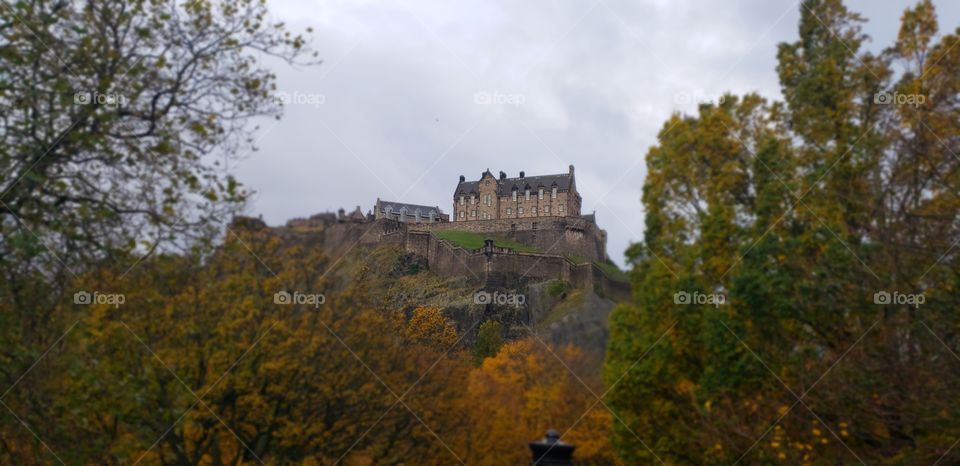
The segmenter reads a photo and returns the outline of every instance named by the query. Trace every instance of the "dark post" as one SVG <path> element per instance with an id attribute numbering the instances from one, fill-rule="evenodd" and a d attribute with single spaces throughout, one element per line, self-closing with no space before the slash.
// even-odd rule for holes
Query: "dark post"
<path id="1" fill-rule="evenodd" d="M 572 466 L 572 459 L 575 446 L 561 442 L 559 433 L 553 429 L 549 429 L 546 433 L 546 437 L 539 441 L 529 443 L 529 447 L 533 454 L 533 465 L 538 466 Z"/>

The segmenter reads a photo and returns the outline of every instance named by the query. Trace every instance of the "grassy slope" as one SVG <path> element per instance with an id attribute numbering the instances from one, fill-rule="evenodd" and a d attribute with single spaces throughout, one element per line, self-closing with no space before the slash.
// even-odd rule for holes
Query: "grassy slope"
<path id="1" fill-rule="evenodd" d="M 478 233 L 456 230 L 439 230 L 432 233 L 439 239 L 445 240 L 457 246 L 470 250 L 482 248 L 486 238 L 493 239 L 496 246 L 509 248 L 519 252 L 539 252 L 534 248 L 517 242 L 502 238 L 494 237 L 489 237 Z"/>

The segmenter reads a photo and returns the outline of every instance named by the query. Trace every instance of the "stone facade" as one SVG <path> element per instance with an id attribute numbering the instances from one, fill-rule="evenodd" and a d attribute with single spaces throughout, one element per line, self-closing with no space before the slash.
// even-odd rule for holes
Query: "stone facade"
<path id="1" fill-rule="evenodd" d="M 502 170 L 498 179 L 488 170 L 483 172 L 479 181 L 467 181 L 462 174 L 454 193 L 452 221 L 456 223 L 505 219 L 517 219 L 563 217 L 579 217 L 581 213 L 582 199 L 576 188 L 574 165 L 569 165 L 569 172 L 565 174 L 534 176 L 528 178 L 522 170 L 519 177 L 509 179 Z"/>

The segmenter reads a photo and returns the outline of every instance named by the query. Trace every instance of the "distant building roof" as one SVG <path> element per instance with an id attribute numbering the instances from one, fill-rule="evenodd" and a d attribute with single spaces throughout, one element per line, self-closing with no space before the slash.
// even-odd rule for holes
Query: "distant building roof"
<path id="1" fill-rule="evenodd" d="M 443 212 L 436 206 L 428 206 L 405 203 L 390 201 L 378 200 L 381 212 L 392 214 L 400 214 L 402 211 L 408 215 L 415 215 L 419 211 L 421 216 L 428 217 L 432 212 L 434 216 L 439 217 Z"/>
<path id="2" fill-rule="evenodd" d="M 558 174 L 497 179 L 499 191 L 498 196 L 509 196 L 514 189 L 522 192 L 526 189 L 537 190 L 540 186 L 549 189 L 556 185 L 558 192 L 569 191 L 574 178 L 572 171 L 571 173 Z M 475 193 L 479 192 L 479 180 L 460 182 L 455 192 L 455 197 L 464 194 Z M 484 172 L 483 176 L 490 172 Z"/>

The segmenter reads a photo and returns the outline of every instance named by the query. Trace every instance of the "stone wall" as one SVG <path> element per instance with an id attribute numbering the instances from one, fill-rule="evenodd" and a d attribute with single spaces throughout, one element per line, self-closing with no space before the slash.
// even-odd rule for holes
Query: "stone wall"
<path id="1" fill-rule="evenodd" d="M 282 229 L 289 231 L 322 235 L 325 252 L 332 257 L 340 257 L 356 247 L 396 246 L 426 258 L 430 269 L 440 275 L 452 277 L 465 277 L 481 285 L 504 280 L 526 280 L 534 282 L 560 279 L 579 288 L 593 289 L 609 297 L 628 298 L 630 291 L 628 285 L 612 280 L 590 261 L 606 259 L 603 232 L 590 221 L 580 218 L 553 217 L 534 221 L 504 219 L 479 222 L 420 224 L 403 223 L 388 219 L 380 219 L 364 223 L 338 222 L 318 219 L 308 222 L 292 222 Z M 470 251 L 441 240 L 432 234 L 432 230 L 463 230 L 507 237 L 519 242 L 533 246 L 545 252 L 526 253 L 498 247 Z M 579 256 L 589 261 L 577 264 L 569 259 L 566 255 Z"/>
<path id="2" fill-rule="evenodd" d="M 577 264 L 563 256 L 550 254 L 514 252 L 508 249 L 494 247 L 485 249 L 470 251 L 438 239 L 429 232 L 419 231 L 410 231 L 407 235 L 405 250 L 427 257 L 430 270 L 440 275 L 450 277 L 465 277 L 485 286 L 509 281 L 513 282 L 522 281 L 540 282 L 555 279 L 563 280 L 577 288 L 590 289 L 608 297 L 624 300 L 630 297 L 630 288 L 628 284 L 612 280 L 591 262 Z"/>
<path id="3" fill-rule="evenodd" d="M 590 260 L 605 261 L 609 258 L 606 253 L 606 234 L 594 222 L 578 217 L 539 217 L 528 219 L 503 219 L 469 222 L 457 222 L 434 224 L 407 225 L 410 230 L 421 231 L 452 230 L 467 231 L 504 237 L 533 247 L 546 254 L 576 256 Z"/>

